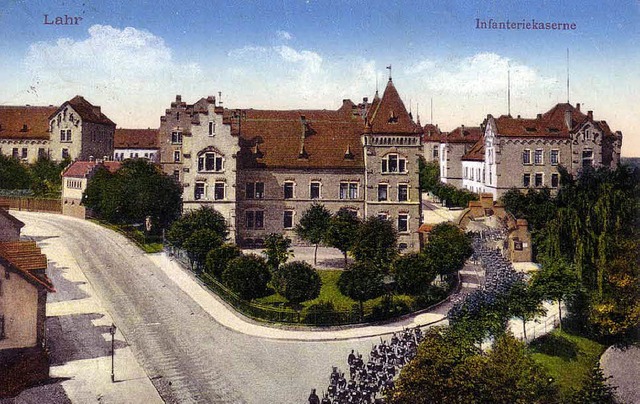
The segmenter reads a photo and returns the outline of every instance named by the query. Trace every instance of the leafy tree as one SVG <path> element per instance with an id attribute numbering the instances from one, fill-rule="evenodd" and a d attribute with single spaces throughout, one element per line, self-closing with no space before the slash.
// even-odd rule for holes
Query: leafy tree
<path id="1" fill-rule="evenodd" d="M 68 165 L 69 161 L 67 160 L 60 163 L 53 162 L 47 157 L 40 157 L 34 164 L 30 165 L 29 169 L 31 177 L 31 189 L 36 196 L 42 196 L 55 195 L 59 196 L 62 184 L 61 174 L 64 168 Z"/>
<path id="2" fill-rule="evenodd" d="M 91 214 L 109 221 L 117 223 L 121 208 L 120 202 L 122 193 L 121 183 L 115 179 L 115 175 L 104 167 L 99 167 L 89 182 L 83 194 L 83 202 L 86 207 L 90 209 Z"/>
<path id="3" fill-rule="evenodd" d="M 616 387 L 612 386 L 608 381 L 612 376 L 605 377 L 598 363 L 590 371 L 583 383 L 581 388 L 572 396 L 570 402 L 577 404 L 614 404 L 618 403 L 615 394 Z"/>
<path id="4" fill-rule="evenodd" d="M 341 293 L 359 302 L 361 319 L 364 313 L 363 305 L 364 301 L 378 297 L 384 293 L 383 276 L 382 272 L 374 266 L 372 262 L 368 261 L 363 262 L 361 261 L 353 264 L 346 270 L 342 272 L 338 280 L 337 285 Z"/>
<path id="5" fill-rule="evenodd" d="M 446 276 L 450 276 L 454 274 L 459 270 L 463 268 L 466 259 L 470 257 L 473 251 L 469 237 L 460 229 L 456 226 L 450 223 L 442 223 L 435 226 L 429 235 L 429 239 L 425 246 L 423 251 L 439 274 Z"/>
<path id="6" fill-rule="evenodd" d="M 289 238 L 277 233 L 271 233 L 265 238 L 264 243 L 265 248 L 264 252 L 267 257 L 267 263 L 271 270 L 275 271 L 283 264 L 287 261 L 290 256 L 293 256 L 293 251 L 291 248 L 291 241 Z"/>
<path id="7" fill-rule="evenodd" d="M 238 257 L 243 254 L 240 249 L 234 244 L 226 243 L 208 252 L 206 258 L 206 271 L 218 279 L 221 279 L 222 275 L 228 264 L 233 259 Z"/>
<path id="8" fill-rule="evenodd" d="M 28 168 L 17 159 L 0 154 L 0 189 L 29 189 L 31 183 Z"/>
<path id="9" fill-rule="evenodd" d="M 195 231 L 199 229 L 210 229 L 217 233 L 221 239 L 226 240 L 229 233 L 227 224 L 222 214 L 210 207 L 205 206 L 195 210 L 189 211 L 173 223 L 166 235 L 168 241 L 173 245 L 180 248 L 188 237 Z"/>
<path id="10" fill-rule="evenodd" d="M 274 279 L 274 283 L 278 285 L 277 291 L 291 302 L 296 304 L 308 300 L 314 299 L 319 296 L 321 285 L 321 280 L 319 275 L 316 270 L 307 263 L 302 261 L 294 261 L 283 265 L 275 272 Z"/>
<path id="11" fill-rule="evenodd" d="M 221 246 L 223 242 L 218 233 L 210 229 L 198 229 L 191 234 L 184 242 L 183 247 L 192 263 L 196 263 L 196 267 L 201 267 L 206 261 L 207 256 L 209 252 Z"/>
<path id="12" fill-rule="evenodd" d="M 415 253 L 411 253 L 402 256 L 395 261 L 395 278 L 398 290 L 402 293 L 417 295 L 421 294 L 428 290 L 431 283 L 435 280 L 437 273 L 431 262 L 427 258 L 424 254 Z"/>
<path id="13" fill-rule="evenodd" d="M 242 298 L 249 300 L 265 295 L 267 291 L 267 285 L 271 277 L 271 274 L 264 258 L 253 254 L 239 256 L 231 260 L 224 271 L 222 277 L 223 283 Z"/>
<path id="14" fill-rule="evenodd" d="M 384 272 L 388 271 L 391 264 L 398 255 L 397 244 L 398 235 L 397 231 L 390 221 L 376 216 L 370 216 L 364 220 L 358 229 L 355 241 L 351 251 L 356 261 L 363 262 L 369 262 Z"/>
<path id="15" fill-rule="evenodd" d="M 435 192 L 438 186 L 441 184 L 440 179 L 440 170 L 438 162 L 434 161 L 428 162 L 421 156 L 419 160 L 419 182 L 421 191 L 426 192 Z"/>
<path id="16" fill-rule="evenodd" d="M 356 239 L 359 226 L 361 222 L 354 213 L 346 209 L 341 209 L 331 217 L 326 234 L 326 243 L 330 246 L 339 249 L 344 255 L 344 267 L 347 268 L 347 254 L 352 248 Z"/>
<path id="17" fill-rule="evenodd" d="M 511 314 L 519 318 L 523 324 L 523 332 L 524 340 L 527 341 L 526 328 L 526 322 L 531 320 L 537 316 L 545 314 L 547 310 L 543 307 L 541 297 L 537 290 L 529 286 L 524 281 L 520 281 L 513 284 L 507 296 L 506 295 L 508 309 Z"/>
<path id="18" fill-rule="evenodd" d="M 314 265 L 317 265 L 317 252 L 319 244 L 324 240 L 329 226 L 329 222 L 332 214 L 321 204 L 313 203 L 310 208 L 303 212 L 299 222 L 296 226 L 295 229 L 296 234 L 303 240 L 315 245 L 314 258 Z"/>
<path id="19" fill-rule="evenodd" d="M 558 305 L 560 330 L 562 327 L 562 302 L 566 300 L 574 294 L 579 287 L 578 280 L 574 270 L 565 261 L 560 260 L 548 262 L 543 264 L 541 270 L 535 273 L 532 278 L 532 288 L 536 289 L 541 296 L 545 299 L 556 301 Z"/>

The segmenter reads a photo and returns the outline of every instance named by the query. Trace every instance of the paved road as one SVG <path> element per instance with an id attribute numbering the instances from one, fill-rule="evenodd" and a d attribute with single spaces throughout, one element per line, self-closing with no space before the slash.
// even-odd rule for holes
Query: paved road
<path id="1" fill-rule="evenodd" d="M 15 212 L 16 216 L 27 224 L 22 234 L 36 239 L 45 251 L 50 237 L 61 238 L 69 252 L 65 254 L 56 254 L 60 262 L 54 262 L 54 267 L 65 268 L 65 260 L 72 259 L 76 261 L 126 339 L 136 357 L 166 402 L 239 403 L 303 403 L 311 388 L 325 389 L 332 364 L 344 365 L 346 356 L 352 348 L 365 353 L 378 338 L 330 342 L 280 341 L 241 334 L 220 325 L 172 281 L 146 256 L 122 236 L 92 223 L 62 216 L 20 212 Z"/>

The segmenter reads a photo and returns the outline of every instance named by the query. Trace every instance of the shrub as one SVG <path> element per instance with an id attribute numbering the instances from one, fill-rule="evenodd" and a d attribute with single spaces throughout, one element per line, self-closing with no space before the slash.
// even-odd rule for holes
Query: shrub
<path id="1" fill-rule="evenodd" d="M 377 304 L 372 308 L 372 313 L 368 316 L 367 321 L 379 321 L 388 319 L 402 315 L 410 313 L 412 310 L 409 304 L 405 301 L 398 298 L 392 299 L 384 298 Z"/>
<path id="2" fill-rule="evenodd" d="M 226 240 L 228 233 L 228 228 L 223 215 L 219 212 L 209 207 L 201 207 L 200 209 L 189 211 L 173 223 L 166 235 L 168 241 L 173 245 L 180 248 L 193 232 L 200 229 L 208 229 L 213 231 L 219 235 L 222 240 Z"/>
<path id="3" fill-rule="evenodd" d="M 231 260 L 222 275 L 223 283 L 242 298 L 249 300 L 266 295 L 267 290 L 267 285 L 271 277 L 265 259 L 253 254 L 240 256 Z"/>
<path id="4" fill-rule="evenodd" d="M 321 280 L 319 275 L 315 269 L 306 262 L 299 261 L 295 261 L 283 265 L 275 272 L 274 279 L 277 291 L 293 303 L 299 303 L 303 301 L 314 299 L 319 296 L 321 285 Z"/>
<path id="5" fill-rule="evenodd" d="M 339 319 L 339 313 L 335 311 L 334 305 L 330 302 L 326 302 L 322 301 L 309 306 L 305 311 L 304 318 L 304 322 L 308 324 L 322 325 L 333 324 Z"/>
<path id="6" fill-rule="evenodd" d="M 437 272 L 432 263 L 424 254 L 412 253 L 403 256 L 396 260 L 395 267 L 395 277 L 397 285 L 397 290 L 401 293 L 416 295 L 426 293 L 432 282 L 436 279 Z"/>
<path id="7" fill-rule="evenodd" d="M 235 258 L 239 257 L 242 253 L 240 249 L 235 245 L 226 243 L 208 252 L 206 259 L 206 269 L 208 273 L 218 279 L 220 279 L 229 262 Z"/>
<path id="8" fill-rule="evenodd" d="M 207 255 L 210 251 L 221 246 L 223 242 L 219 235 L 215 231 L 208 229 L 199 229 L 192 233 L 184 242 L 183 247 L 192 263 L 195 262 L 200 268 L 205 263 Z"/>

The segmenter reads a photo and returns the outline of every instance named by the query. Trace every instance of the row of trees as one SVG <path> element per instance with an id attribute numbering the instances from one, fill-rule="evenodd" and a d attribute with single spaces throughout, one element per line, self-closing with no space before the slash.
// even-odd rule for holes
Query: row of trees
<path id="1" fill-rule="evenodd" d="M 62 182 L 61 177 L 61 173 L 66 166 L 70 163 L 70 160 L 65 160 L 59 163 L 54 162 L 47 158 L 42 157 L 32 164 L 25 164 L 17 159 L 0 154 L 0 189 L 5 190 L 27 190 L 30 195 L 41 197 L 59 197 L 60 195 Z"/>

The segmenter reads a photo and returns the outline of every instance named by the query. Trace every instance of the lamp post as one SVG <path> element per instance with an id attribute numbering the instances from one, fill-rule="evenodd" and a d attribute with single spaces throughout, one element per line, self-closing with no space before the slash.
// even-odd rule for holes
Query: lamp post
<path id="1" fill-rule="evenodd" d="M 114 337 L 116 332 L 116 328 L 115 324 L 112 323 L 111 328 L 110 326 L 111 342 L 111 380 L 113 384 L 115 382 L 114 369 Z"/>

